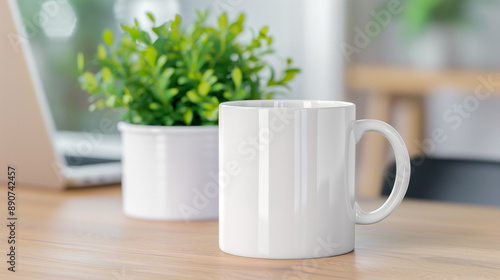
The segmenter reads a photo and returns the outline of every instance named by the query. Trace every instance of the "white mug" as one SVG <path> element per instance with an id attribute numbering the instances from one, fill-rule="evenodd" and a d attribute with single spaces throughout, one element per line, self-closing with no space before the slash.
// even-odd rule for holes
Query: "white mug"
<path id="1" fill-rule="evenodd" d="M 348 253 L 354 249 L 355 224 L 370 224 L 383 220 L 399 205 L 407 190 L 410 174 L 410 164 L 408 152 L 400 135 L 388 124 L 375 120 L 355 120 L 355 105 L 347 102 L 329 101 L 253 100 L 228 102 L 220 104 L 219 139 L 219 186 L 220 190 L 219 205 L 219 244 L 222 251 L 239 256 L 276 259 L 313 258 L 332 256 Z M 375 211 L 365 212 L 356 204 L 354 179 L 355 165 L 355 145 L 367 131 L 375 131 L 384 135 L 389 141 L 395 153 L 397 168 L 396 179 L 393 190 L 386 202 Z"/>

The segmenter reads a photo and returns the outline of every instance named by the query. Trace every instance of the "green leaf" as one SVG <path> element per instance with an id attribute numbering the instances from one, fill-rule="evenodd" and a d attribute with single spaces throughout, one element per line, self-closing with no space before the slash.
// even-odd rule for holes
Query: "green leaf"
<path id="1" fill-rule="evenodd" d="M 227 27 L 227 17 L 225 13 L 223 13 L 223 14 L 219 16 L 218 21 L 220 30 L 225 30 Z"/>
<path id="2" fill-rule="evenodd" d="M 205 81 L 209 81 L 207 80 L 213 75 L 214 71 L 213 69 L 210 69 L 206 70 L 203 74 L 201 79 Z"/>
<path id="3" fill-rule="evenodd" d="M 100 59 L 98 62 L 99 65 L 103 67 L 105 66 L 110 68 L 114 73 L 122 73 L 123 71 L 122 65 L 118 64 L 118 62 L 114 60 L 107 58 L 105 59 Z"/>
<path id="4" fill-rule="evenodd" d="M 107 82 L 111 81 L 113 76 L 111 71 L 108 67 L 104 67 L 101 71 L 102 71 L 102 78 L 104 82 Z"/>
<path id="5" fill-rule="evenodd" d="M 104 106 L 104 100 L 100 99 L 101 100 L 98 100 L 94 103 L 89 106 L 89 111 L 92 112 L 96 110 L 102 109 Z"/>
<path id="6" fill-rule="evenodd" d="M 156 61 L 158 53 L 154 47 L 152 46 L 148 46 L 147 51 L 146 49 L 145 54 L 146 60 L 149 65 L 154 68 L 156 65 Z"/>
<path id="7" fill-rule="evenodd" d="M 176 14 L 174 21 L 171 24 L 171 28 L 173 29 L 177 29 L 180 25 L 182 21 L 181 17 L 179 16 L 181 15 Z"/>
<path id="8" fill-rule="evenodd" d="M 282 80 L 282 82 L 287 82 L 293 79 L 296 74 L 300 72 L 300 70 L 298 69 L 290 69 L 286 70 L 286 72 L 285 76 Z"/>
<path id="9" fill-rule="evenodd" d="M 98 52 L 97 50 L 98 58 L 102 60 L 103 60 L 107 58 L 107 52 L 105 46 L 103 44 L 99 44 L 98 47 Z"/>
<path id="10" fill-rule="evenodd" d="M 186 111 L 183 116 L 184 120 L 186 124 L 187 125 L 191 125 L 193 118 L 193 113 L 192 109 L 188 107 L 186 110 Z"/>
<path id="11" fill-rule="evenodd" d="M 220 103 L 219 102 L 218 98 L 216 96 L 212 96 L 211 99 L 210 99 L 214 106 L 214 107 L 218 107 Z"/>
<path id="12" fill-rule="evenodd" d="M 83 73 L 84 67 L 84 56 L 82 52 L 79 52 L 77 55 L 77 68 L 79 73 Z"/>
<path id="13" fill-rule="evenodd" d="M 235 23 L 236 24 L 232 24 L 229 28 L 230 34 L 231 32 L 233 36 L 236 36 L 243 31 L 243 27 L 239 24 Z"/>
<path id="14" fill-rule="evenodd" d="M 271 86 L 276 84 L 274 77 L 275 77 L 275 72 L 273 68 L 270 68 L 270 73 L 271 71 L 270 77 L 268 81 L 267 86 Z"/>
<path id="15" fill-rule="evenodd" d="M 149 45 L 150 43 L 151 45 L 151 38 L 149 34 L 150 33 L 148 33 L 144 31 L 140 31 L 139 34 L 140 34 L 140 38 L 142 41 L 143 42 Z"/>
<path id="16" fill-rule="evenodd" d="M 170 83 L 170 79 L 175 72 L 175 69 L 173 68 L 168 68 L 164 70 L 164 71 L 161 75 L 159 81 L 159 85 L 161 89 L 163 89 L 167 87 Z"/>
<path id="17" fill-rule="evenodd" d="M 143 120 L 143 118 L 139 115 L 136 114 L 132 116 L 132 123 L 137 124 L 142 124 Z"/>
<path id="18" fill-rule="evenodd" d="M 207 17 L 208 17 L 209 12 L 208 8 L 204 13 L 202 13 L 198 10 L 196 11 L 198 18 L 198 22 L 200 23 L 204 23 Z"/>
<path id="19" fill-rule="evenodd" d="M 215 76 L 211 76 L 208 80 L 207 82 L 211 85 L 212 85 L 217 82 L 218 78 Z"/>
<path id="20" fill-rule="evenodd" d="M 147 15 L 149 19 L 150 19 L 153 24 L 155 23 L 155 19 L 152 13 L 148 12 Z"/>
<path id="21" fill-rule="evenodd" d="M 213 108 L 215 109 L 210 110 L 202 111 L 201 115 L 206 119 L 210 121 L 216 121 L 218 117 L 218 107 Z"/>
<path id="22" fill-rule="evenodd" d="M 177 81 L 179 85 L 183 85 L 189 82 L 189 78 L 185 76 L 181 76 L 177 79 L 179 80 Z"/>
<path id="23" fill-rule="evenodd" d="M 97 86 L 97 80 L 93 74 L 89 72 L 85 72 L 83 75 L 84 79 L 90 86 L 95 87 Z"/>
<path id="24" fill-rule="evenodd" d="M 277 93 L 275 92 L 268 92 L 266 93 L 265 94 L 265 99 L 268 99 L 266 100 L 272 99 L 272 97 Z"/>
<path id="25" fill-rule="evenodd" d="M 224 89 L 224 85 L 222 83 L 218 83 L 212 86 L 212 90 L 213 92 L 217 92 L 222 90 Z"/>
<path id="26" fill-rule="evenodd" d="M 122 29 L 127 33 L 135 40 L 137 40 L 138 39 L 140 35 L 138 30 L 136 28 L 130 27 L 124 24 L 121 24 Z"/>
<path id="27" fill-rule="evenodd" d="M 149 104 L 149 108 L 152 110 L 158 110 L 162 108 L 162 106 L 158 103 L 154 102 Z"/>
<path id="28" fill-rule="evenodd" d="M 201 81 L 201 82 L 198 86 L 198 91 L 201 96 L 206 96 L 209 92 L 211 87 L 209 83 L 205 81 Z"/>
<path id="29" fill-rule="evenodd" d="M 167 22 L 157 27 L 153 27 L 152 30 L 154 33 L 160 37 L 161 37 L 165 36 L 168 32 Z M 158 42 L 160 42 L 159 40 Z"/>
<path id="30" fill-rule="evenodd" d="M 232 98 L 232 94 L 233 96 L 232 92 L 228 91 L 227 91 L 223 93 L 224 98 L 228 99 L 229 100 L 235 100 L 233 99 Z"/>
<path id="31" fill-rule="evenodd" d="M 267 43 L 267 45 L 270 46 L 272 44 L 273 40 L 273 38 L 271 37 L 267 37 L 267 41 L 266 39 Z"/>
<path id="32" fill-rule="evenodd" d="M 129 89 L 125 86 L 123 88 L 123 101 L 125 105 L 127 105 L 134 100 L 133 99 L 133 98 L 131 93 Z"/>
<path id="33" fill-rule="evenodd" d="M 106 106 L 111 108 L 115 106 L 116 100 L 116 96 L 114 95 L 109 96 L 106 100 L 105 103 Z"/>
<path id="34" fill-rule="evenodd" d="M 192 103 L 196 103 L 200 101 L 201 100 L 198 95 L 193 91 L 191 90 L 186 93 L 186 94 L 190 102 L 191 101 Z"/>
<path id="35" fill-rule="evenodd" d="M 203 15 L 200 10 L 196 10 L 196 13 L 198 17 L 198 21 L 202 21 L 203 17 Z"/>
<path id="36" fill-rule="evenodd" d="M 167 93 L 169 98 L 170 98 L 178 94 L 179 93 L 179 89 L 177 88 L 171 88 L 167 90 L 166 93 Z"/>
<path id="37" fill-rule="evenodd" d="M 247 93 L 244 89 L 239 89 L 234 96 L 233 95 L 234 100 L 241 100 L 246 99 Z"/>
<path id="38" fill-rule="evenodd" d="M 175 120 L 170 116 L 165 116 L 163 119 L 163 124 L 167 126 L 172 126 L 174 124 Z"/>
<path id="39" fill-rule="evenodd" d="M 262 35 L 266 35 L 269 29 L 269 27 L 267 26 L 265 26 L 261 28 L 260 33 Z"/>
<path id="40" fill-rule="evenodd" d="M 113 36 L 112 32 L 108 29 L 105 29 L 103 32 L 103 41 L 109 46 L 111 46 L 113 43 Z"/>
<path id="41" fill-rule="evenodd" d="M 242 73 L 240 69 L 240 68 L 237 67 L 233 69 L 231 73 L 231 76 L 236 89 L 240 88 L 241 83 L 242 79 Z"/>
<path id="42" fill-rule="evenodd" d="M 245 19 L 245 14 L 243 13 L 241 13 L 238 18 L 238 22 L 241 24 L 243 24 Z"/>
<path id="43" fill-rule="evenodd" d="M 164 65 L 166 64 L 167 60 L 167 56 L 165 55 L 161 55 L 158 59 L 158 61 L 156 63 L 157 72 L 159 72 Z"/>

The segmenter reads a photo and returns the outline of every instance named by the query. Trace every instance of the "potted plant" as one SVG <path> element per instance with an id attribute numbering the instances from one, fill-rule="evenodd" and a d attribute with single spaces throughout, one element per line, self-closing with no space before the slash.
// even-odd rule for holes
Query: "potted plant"
<path id="1" fill-rule="evenodd" d="M 108 29 L 103 32 L 103 44 L 98 45 L 96 58 L 97 72 L 84 71 L 84 58 L 82 54 L 78 54 L 79 81 L 83 89 L 90 93 L 90 110 L 105 108 L 119 109 L 122 113 L 122 121 L 118 125 L 122 135 L 123 147 L 123 208 L 126 215 L 137 218 L 167 220 L 195 220 L 218 218 L 218 105 L 226 100 L 270 99 L 278 92 L 288 88 L 288 84 L 300 70 L 291 67 L 291 60 L 287 59 L 286 67 L 276 76 L 277 71 L 265 60 L 265 56 L 273 53 L 272 38 L 268 34 L 268 28 L 264 27 L 247 42 L 239 39 L 245 30 L 243 13 L 234 22 L 228 22 L 226 14 L 220 15 L 215 27 L 207 23 L 208 12 L 197 12 L 197 18 L 189 28 L 182 27 L 181 17 L 177 15 L 173 21 L 157 25 L 153 14 L 147 13 L 154 26 L 149 32 L 142 29 L 137 21 L 132 25 L 122 25 L 123 33 L 116 43 L 113 35 Z"/>

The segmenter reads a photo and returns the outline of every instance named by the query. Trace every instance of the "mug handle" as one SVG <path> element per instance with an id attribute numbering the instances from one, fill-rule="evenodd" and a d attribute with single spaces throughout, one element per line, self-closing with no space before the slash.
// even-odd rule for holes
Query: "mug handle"
<path id="1" fill-rule="evenodd" d="M 356 224 L 370 224 L 378 222 L 389 216 L 401 202 L 405 195 L 408 187 L 410 176 L 410 160 L 408 152 L 404 142 L 402 138 L 396 130 L 391 126 L 384 122 L 376 120 L 359 120 L 355 122 L 354 129 L 354 135 L 356 143 L 357 144 L 365 133 L 371 131 L 377 132 L 385 136 L 391 144 L 395 155 L 396 163 L 396 176 L 393 188 L 388 198 L 382 206 L 375 210 L 370 212 L 364 212 L 355 202 Z"/>

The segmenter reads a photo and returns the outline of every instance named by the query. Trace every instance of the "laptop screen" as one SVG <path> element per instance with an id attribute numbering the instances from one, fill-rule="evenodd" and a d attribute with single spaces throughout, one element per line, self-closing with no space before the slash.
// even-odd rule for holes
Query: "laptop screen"
<path id="1" fill-rule="evenodd" d="M 17 0 L 23 23 L 26 30 L 34 57 L 37 70 L 41 80 L 55 125 L 57 130 L 74 131 L 91 131 L 105 117 L 115 123 L 119 121 L 119 112 L 112 112 L 108 110 L 89 112 L 89 95 L 81 89 L 77 81 L 77 71 L 76 58 L 78 52 L 83 52 L 88 65 L 95 54 L 97 45 L 102 39 L 102 32 L 106 27 L 116 34 L 120 33 L 119 22 L 133 22 L 134 18 L 146 17 L 146 11 L 154 10 L 157 18 L 164 20 L 179 11 L 177 1 L 151 0 L 117 0 L 113 1 L 91 0 Z M 163 10 L 169 6 L 168 12 Z M 171 2 L 170 6 L 165 4 Z"/>

